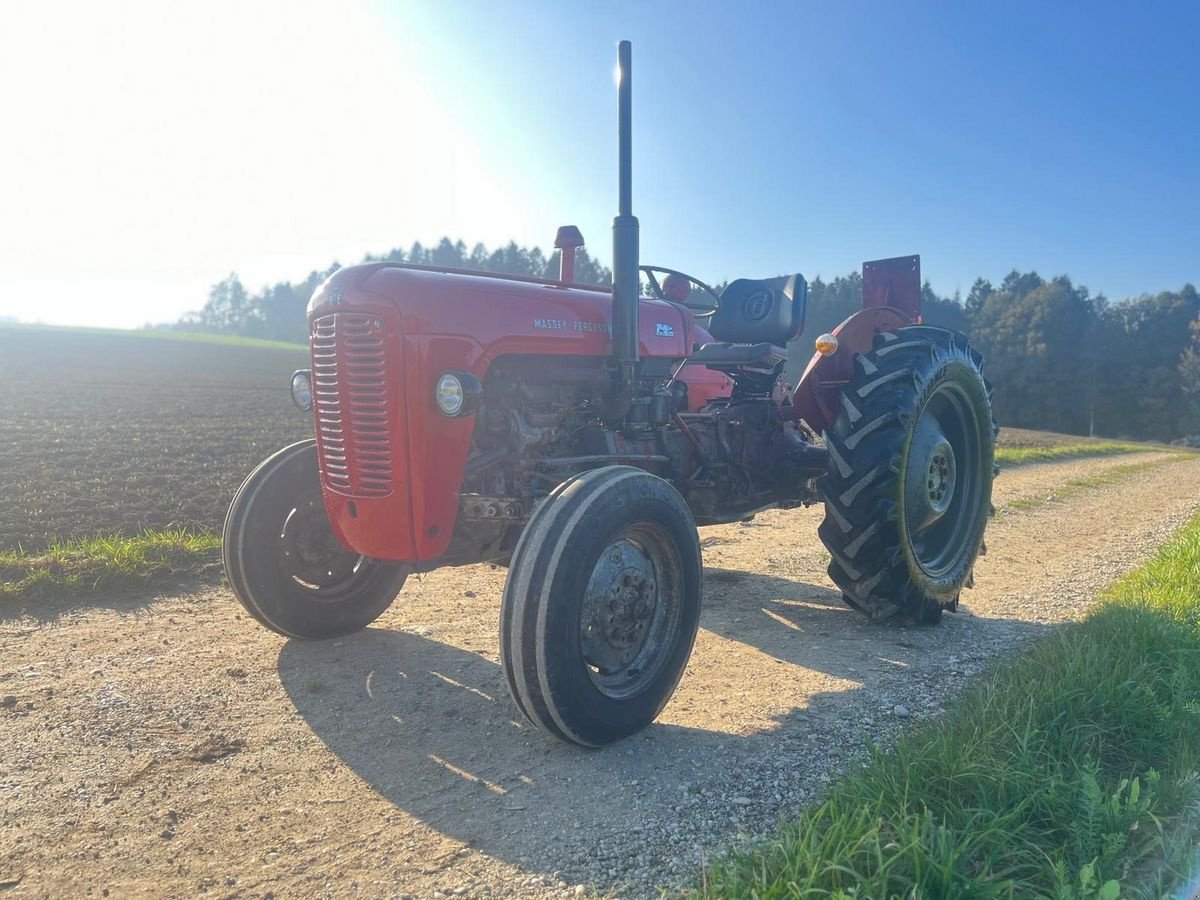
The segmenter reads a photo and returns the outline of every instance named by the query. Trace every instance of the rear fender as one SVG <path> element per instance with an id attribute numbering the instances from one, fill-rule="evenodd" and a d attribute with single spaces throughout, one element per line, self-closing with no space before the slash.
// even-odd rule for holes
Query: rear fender
<path id="1" fill-rule="evenodd" d="M 793 404 L 798 415 L 819 435 L 835 420 L 840 404 L 841 392 L 853 373 L 854 356 L 873 350 L 875 334 L 893 331 L 904 325 L 912 324 L 914 319 L 898 308 L 888 305 L 878 305 L 865 308 L 847 318 L 832 332 L 838 338 L 838 349 L 828 357 L 814 352 L 794 392 Z"/>

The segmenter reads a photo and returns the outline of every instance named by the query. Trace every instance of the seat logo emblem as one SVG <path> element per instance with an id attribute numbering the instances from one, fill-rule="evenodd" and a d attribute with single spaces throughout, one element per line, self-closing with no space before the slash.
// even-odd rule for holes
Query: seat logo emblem
<path id="1" fill-rule="evenodd" d="M 748 296 L 744 306 L 745 318 L 750 321 L 758 321 L 766 317 L 772 306 L 773 297 L 772 292 L 764 290 L 758 290 Z"/>

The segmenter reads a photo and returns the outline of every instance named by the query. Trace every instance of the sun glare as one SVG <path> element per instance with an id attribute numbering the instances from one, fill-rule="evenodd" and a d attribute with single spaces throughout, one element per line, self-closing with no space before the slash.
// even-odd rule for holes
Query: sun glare
<path id="1" fill-rule="evenodd" d="M 5 202 L 0 208 L 0 243 L 8 260 L 0 273 L 0 314 L 44 321 L 130 326 L 171 319 L 203 303 L 209 286 L 235 268 L 249 286 L 303 274 L 336 258 L 346 262 L 428 235 L 507 232 L 498 220 L 518 205 L 490 171 L 471 134 L 451 117 L 450 105 L 422 75 L 415 53 L 367 7 L 326 3 L 221 3 L 166 5 L 144 2 L 116 6 L 20 4 L 7 12 L 10 43 L 0 65 L 2 83 L 22 88 L 6 94 L 4 117 L 12 138 L 0 144 Z"/>

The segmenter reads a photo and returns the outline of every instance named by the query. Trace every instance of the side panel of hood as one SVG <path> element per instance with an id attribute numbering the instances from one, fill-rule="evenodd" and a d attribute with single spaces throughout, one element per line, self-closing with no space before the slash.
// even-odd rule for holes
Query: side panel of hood
<path id="1" fill-rule="evenodd" d="M 532 354 L 606 356 L 611 353 L 612 299 L 609 290 L 463 274 L 390 267 L 372 267 L 361 282 L 362 289 L 395 302 L 400 312 L 402 330 L 407 334 L 462 335 L 480 344 L 488 360 L 507 354 Z M 683 308 L 663 301 L 643 299 L 640 305 L 640 342 L 642 356 L 682 358 L 691 351 L 692 316 Z"/>

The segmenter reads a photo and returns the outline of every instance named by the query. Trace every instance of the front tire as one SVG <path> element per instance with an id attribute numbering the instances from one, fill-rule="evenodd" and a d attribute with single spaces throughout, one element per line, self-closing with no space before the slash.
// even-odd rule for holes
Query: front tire
<path id="1" fill-rule="evenodd" d="M 530 519 L 514 552 L 501 608 L 501 660 L 514 701 L 531 722 L 564 741 L 591 747 L 604 746 L 639 731 L 655 719 L 673 693 L 684 670 L 698 629 L 701 600 L 701 555 L 695 523 L 685 501 L 667 481 L 629 466 L 610 466 L 577 475 L 557 487 Z"/>
<path id="2" fill-rule="evenodd" d="M 829 472 L 820 482 L 827 513 L 818 533 L 832 556 L 828 572 L 850 606 L 877 622 L 934 623 L 946 609 L 955 609 L 962 588 L 971 586 L 973 569 L 990 513 L 996 431 L 991 411 L 991 390 L 982 372 L 982 358 L 962 334 L 930 326 L 910 326 L 876 335 L 873 351 L 856 357 L 854 373 L 841 395 L 839 415 L 824 435 L 830 458 Z"/>
<path id="3" fill-rule="evenodd" d="M 315 441 L 307 440 L 286 447 L 264 461 L 244 480 L 231 505 L 224 523 L 222 553 L 226 574 L 236 598 L 258 622 L 284 636 L 303 639 L 323 639 L 343 636 L 363 629 L 389 608 L 407 578 L 408 567 L 371 560 L 342 547 L 333 534 L 321 495 Z"/>

